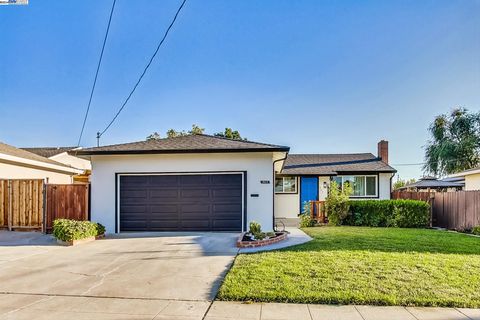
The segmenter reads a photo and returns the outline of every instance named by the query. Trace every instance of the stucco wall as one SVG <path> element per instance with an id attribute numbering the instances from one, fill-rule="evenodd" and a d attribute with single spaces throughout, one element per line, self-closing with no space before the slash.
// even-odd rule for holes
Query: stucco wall
<path id="1" fill-rule="evenodd" d="M 390 173 L 380 173 L 379 176 L 379 199 L 390 199 L 391 197 L 391 180 L 392 174 Z"/>
<path id="2" fill-rule="evenodd" d="M 49 158 L 51 159 L 58 162 L 69 165 L 75 168 L 85 170 L 90 170 L 91 166 L 90 161 L 77 157 L 69 155 L 69 154 L 65 152 L 51 157 Z"/>
<path id="3" fill-rule="evenodd" d="M 300 191 L 301 193 L 300 177 L 297 177 L 298 193 L 294 194 L 275 194 L 275 218 L 296 218 L 300 212 Z M 379 197 L 370 199 L 390 199 L 391 194 L 390 191 L 390 181 L 391 173 L 379 173 Z M 330 177 L 324 176 L 319 176 L 319 200 L 325 200 L 328 193 L 328 187 L 324 187 L 324 182 L 330 183 Z M 352 198 L 352 200 L 366 199 L 368 198 Z M 480 184 L 480 177 L 479 179 L 479 186 Z"/>
<path id="4" fill-rule="evenodd" d="M 191 172 L 247 171 L 247 223 L 253 220 L 259 222 L 264 230 L 269 231 L 273 229 L 273 188 L 272 153 L 243 153 L 219 154 L 207 153 L 209 154 L 142 155 L 92 156 L 91 195 L 91 219 L 105 225 L 107 232 L 111 233 L 115 231 L 115 173 L 137 173 L 168 172 L 172 173 Z M 271 184 L 261 184 L 260 180 L 269 180 Z M 251 197 L 250 194 L 258 194 L 260 197 Z"/>
<path id="5" fill-rule="evenodd" d="M 61 184 L 68 184 L 72 183 L 72 178 L 70 175 L 49 171 L 33 168 L 4 163 L 0 163 L 0 179 L 44 179 L 48 178 L 48 183 Z"/>
<path id="6" fill-rule="evenodd" d="M 465 190 L 480 190 L 480 173 L 477 174 L 467 175 L 465 177 Z"/>
<path id="7" fill-rule="evenodd" d="M 299 193 L 294 194 L 275 194 L 275 218 L 297 218 L 300 210 L 299 197 Z"/>

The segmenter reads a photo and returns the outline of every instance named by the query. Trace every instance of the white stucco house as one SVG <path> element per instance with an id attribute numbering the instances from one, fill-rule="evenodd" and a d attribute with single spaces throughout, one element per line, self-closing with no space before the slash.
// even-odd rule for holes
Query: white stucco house
<path id="1" fill-rule="evenodd" d="M 455 174 L 449 175 L 450 180 L 451 179 L 455 178 L 459 178 L 463 179 L 464 185 L 464 190 L 468 191 L 475 190 L 480 190 L 480 167 L 479 167 L 467 170 Z"/>
<path id="2" fill-rule="evenodd" d="M 75 152 L 82 149 L 78 147 L 30 147 L 28 148 L 21 148 L 24 150 L 54 161 L 80 170 L 82 174 L 73 175 L 73 183 L 88 183 L 91 170 L 91 164 L 89 160 L 81 158 L 76 156 Z"/>
<path id="3" fill-rule="evenodd" d="M 145 231 L 245 231 L 249 222 L 255 220 L 267 231 L 274 228 L 275 218 L 295 218 L 300 212 L 301 201 L 324 199 L 329 180 L 335 179 L 342 182 L 351 179 L 356 187 L 354 196 L 376 199 L 388 199 L 390 195 L 391 178 L 395 170 L 388 165 L 388 145 L 385 140 L 379 145 L 384 159 L 369 154 L 341 155 L 289 155 L 289 147 L 255 142 L 228 139 L 206 135 L 190 135 L 180 137 L 152 140 L 76 150 L 76 154 L 92 162 L 91 187 L 91 219 L 105 225 L 108 232 Z M 318 188 L 313 187 L 312 180 Z"/>
<path id="4" fill-rule="evenodd" d="M 62 184 L 68 184 L 73 183 L 73 177 L 83 172 L 82 171 L 65 164 L 43 157 L 31 152 L 0 142 L 0 179 L 44 179 L 47 183 Z"/>

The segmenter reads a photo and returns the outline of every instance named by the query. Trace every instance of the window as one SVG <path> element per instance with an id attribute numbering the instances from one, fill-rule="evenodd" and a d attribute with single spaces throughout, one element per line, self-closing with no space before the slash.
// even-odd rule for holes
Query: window
<path id="1" fill-rule="evenodd" d="M 352 188 L 352 193 L 351 197 L 377 197 L 377 176 L 360 176 L 354 175 L 356 176 L 336 176 L 332 178 L 332 181 L 335 181 L 339 186 L 343 188 L 343 185 L 348 183 Z"/>
<path id="2" fill-rule="evenodd" d="M 276 177 L 275 180 L 275 192 L 278 193 L 295 193 L 297 192 L 297 188 L 296 177 Z"/>

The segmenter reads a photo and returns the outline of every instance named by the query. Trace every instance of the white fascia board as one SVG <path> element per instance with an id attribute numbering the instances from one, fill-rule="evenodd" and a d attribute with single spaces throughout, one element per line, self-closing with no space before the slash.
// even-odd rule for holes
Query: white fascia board
<path id="1" fill-rule="evenodd" d="M 469 175 L 478 174 L 480 173 L 480 168 L 476 169 L 475 169 L 464 171 L 457 173 L 446 176 L 448 177 L 464 177 Z"/>
<path id="2" fill-rule="evenodd" d="M 82 174 L 84 170 L 81 170 L 69 167 L 54 164 L 23 158 L 14 156 L 1 153 L 0 154 L 0 159 L 7 160 L 5 161 L 15 162 L 26 165 L 33 166 L 52 171 L 52 170 L 56 171 L 60 171 L 68 173 L 77 174 Z"/>

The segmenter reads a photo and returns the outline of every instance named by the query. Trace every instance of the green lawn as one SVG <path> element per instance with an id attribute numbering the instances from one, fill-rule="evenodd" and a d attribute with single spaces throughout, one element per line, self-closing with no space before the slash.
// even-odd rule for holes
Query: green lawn
<path id="1" fill-rule="evenodd" d="M 480 238 L 451 232 L 421 229 L 376 228 L 354 227 L 316 227 L 303 230 L 315 239 L 305 244 L 277 251 L 239 255 L 227 276 L 218 294 L 219 300 L 241 300 L 307 303 L 394 305 L 480 307 Z"/>

